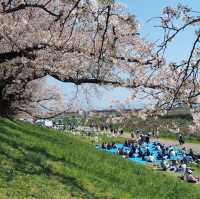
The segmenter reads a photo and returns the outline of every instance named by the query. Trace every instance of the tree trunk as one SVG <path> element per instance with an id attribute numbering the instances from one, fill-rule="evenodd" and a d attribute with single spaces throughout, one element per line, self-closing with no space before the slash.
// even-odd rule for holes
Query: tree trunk
<path id="1" fill-rule="evenodd" d="M 5 117 L 11 116 L 12 113 L 11 108 L 11 103 L 10 102 L 6 100 L 0 99 L 0 116 Z"/>
<path id="2" fill-rule="evenodd" d="M 10 106 L 11 108 L 11 103 L 9 102 L 10 101 L 3 98 L 5 91 L 4 93 L 5 85 L 3 82 L 0 82 L 0 116 L 4 116 L 2 117 L 9 116 L 11 114 L 11 110 Z"/>

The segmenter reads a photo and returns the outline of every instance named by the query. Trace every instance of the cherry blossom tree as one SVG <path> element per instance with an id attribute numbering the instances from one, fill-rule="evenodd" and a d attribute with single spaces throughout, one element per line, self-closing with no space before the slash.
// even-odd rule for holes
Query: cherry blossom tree
<path id="1" fill-rule="evenodd" d="M 177 60 L 177 62 L 171 63 L 169 65 L 171 71 L 174 75 L 174 80 L 167 81 L 170 82 L 172 81 L 173 87 L 173 92 L 171 93 L 171 97 L 169 97 L 168 102 L 169 106 L 172 107 L 175 101 L 182 101 L 187 103 L 191 108 L 193 104 L 198 103 L 198 97 L 200 94 L 200 81 L 199 83 L 200 78 L 199 67 L 200 60 L 199 56 L 200 50 L 200 36 L 199 27 L 200 17 L 199 12 L 195 11 L 187 6 L 178 3 L 177 7 L 167 7 L 163 9 L 163 16 L 160 17 L 161 24 L 160 25 L 164 32 L 164 36 L 163 41 L 159 46 L 158 54 L 164 54 L 169 45 L 181 34 L 185 31 L 194 31 L 194 39 L 191 45 L 191 49 L 188 55 L 189 56 L 182 60 Z"/>
<path id="2" fill-rule="evenodd" d="M 145 72 L 142 67 L 141 70 L 134 71 L 134 74 L 138 72 L 138 78 L 140 82 L 148 82 L 148 83 L 133 89 L 132 96 L 130 96 L 124 101 L 127 103 L 138 97 L 138 93 L 143 93 L 141 98 L 145 99 L 149 98 L 149 105 L 145 109 L 147 110 L 142 110 L 139 114 L 140 117 L 144 118 L 148 115 L 153 115 L 158 113 L 158 112 L 162 115 L 166 114 L 168 109 L 169 110 L 181 104 L 190 108 L 194 119 L 194 122 L 197 126 L 194 128 L 198 129 L 200 119 L 199 115 L 199 109 L 195 109 L 193 105 L 199 105 L 200 101 L 200 80 L 199 65 L 200 61 L 199 56 L 200 50 L 200 38 L 199 25 L 200 19 L 199 12 L 192 9 L 187 6 L 178 3 L 177 7 L 167 7 L 163 9 L 162 17 L 158 17 L 160 20 L 160 24 L 158 27 L 162 29 L 164 33 L 163 40 L 160 44 L 157 44 L 157 54 L 156 52 L 158 58 L 165 58 L 166 54 L 166 49 L 175 41 L 177 37 L 185 31 L 194 31 L 194 39 L 191 45 L 191 49 L 187 57 L 182 60 L 178 60 L 172 63 L 166 63 L 154 65 L 154 67 L 148 68 L 148 76 Z"/>
<path id="3" fill-rule="evenodd" d="M 170 109 L 178 103 L 186 104 L 191 109 L 191 113 L 193 117 L 193 121 L 195 125 L 191 126 L 191 133 L 200 133 L 198 129 L 199 129 L 200 113 L 199 109 L 194 107 L 200 103 L 200 74 L 199 70 L 200 66 L 200 29 L 200 17 L 199 12 L 187 6 L 188 5 L 179 4 L 175 7 L 167 7 L 163 9 L 163 16 L 159 17 L 160 21 L 159 27 L 163 29 L 164 35 L 162 43 L 158 46 L 159 48 L 157 52 L 158 54 L 163 56 L 166 54 L 166 50 L 176 39 L 180 35 L 187 31 L 193 32 L 194 37 L 191 44 L 191 48 L 189 52 L 187 57 L 182 60 L 178 60 L 175 62 L 168 64 L 166 70 L 166 74 L 172 74 L 165 77 L 162 81 L 166 82 L 170 89 L 161 94 L 162 100 L 159 100 L 160 107 L 165 107 L 166 109 Z"/>
<path id="4" fill-rule="evenodd" d="M 62 0 L 58 1 L 52 0 L 0 0 L 0 86 L 0 115 L 11 115 L 19 109 L 26 109 L 20 102 L 25 101 L 27 85 L 32 81 L 49 75 L 63 82 L 70 82 L 78 85 L 86 83 L 93 84 L 118 86 L 136 89 L 140 88 L 163 89 L 167 91 L 172 88 L 166 85 L 160 85 L 159 78 L 155 81 L 151 71 L 158 68 L 164 64 L 164 60 L 158 54 L 153 51 L 154 45 L 144 40 L 139 33 L 139 24 L 135 17 L 128 13 L 125 6 L 112 0 Z M 43 96 L 38 92 L 38 99 Z M 28 97 L 25 103 L 28 104 Z"/>
<path id="5" fill-rule="evenodd" d="M 21 96 L 20 100 L 16 101 L 13 105 L 13 109 L 17 110 L 16 112 L 16 116 L 24 118 L 25 117 L 46 118 L 50 118 L 56 116 L 56 115 L 64 112 L 65 111 L 71 111 L 71 109 L 75 110 L 73 104 L 68 103 L 65 101 L 65 97 L 61 90 L 58 86 L 54 85 L 49 85 L 47 82 L 48 78 L 41 78 L 28 82 L 25 89 L 25 90 Z"/>

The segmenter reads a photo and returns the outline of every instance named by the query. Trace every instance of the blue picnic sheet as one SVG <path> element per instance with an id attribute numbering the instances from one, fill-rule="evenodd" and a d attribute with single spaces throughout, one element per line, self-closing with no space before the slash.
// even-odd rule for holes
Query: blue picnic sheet
<path id="1" fill-rule="evenodd" d="M 143 151 L 145 151 L 145 147 L 148 147 L 150 151 L 154 157 L 154 163 L 160 164 L 161 160 L 158 160 L 157 157 L 159 151 L 156 149 L 155 148 L 153 143 L 152 142 L 148 144 L 143 144 L 145 145 L 141 147 L 142 152 Z M 169 157 L 171 158 L 166 158 L 166 160 L 183 160 L 184 156 L 186 158 L 186 156 L 184 152 L 182 150 L 175 146 L 171 146 L 171 147 L 176 153 L 176 155 L 172 156 Z M 101 148 L 101 145 L 97 145 L 96 147 L 97 149 L 105 151 L 113 154 L 117 154 L 117 152 L 118 148 L 123 148 L 124 151 L 128 152 L 132 149 L 129 147 L 124 147 L 124 145 L 122 144 L 116 144 L 116 146 L 117 148 L 113 148 L 109 150 Z M 127 158 L 131 161 L 135 161 L 134 162 L 142 164 L 146 164 L 150 162 L 144 160 L 143 161 L 141 157 L 133 157 L 131 158 Z M 187 157 L 187 158 L 191 159 L 188 156 Z"/>

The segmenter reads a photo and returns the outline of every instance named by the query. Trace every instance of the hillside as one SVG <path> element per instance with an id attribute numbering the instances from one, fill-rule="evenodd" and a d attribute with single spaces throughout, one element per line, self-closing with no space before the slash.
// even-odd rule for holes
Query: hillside
<path id="1" fill-rule="evenodd" d="M 175 177 L 163 172 L 158 172 L 144 166 L 137 165 L 127 160 L 104 153 L 96 150 L 94 145 L 90 144 L 86 139 L 82 140 L 81 138 L 75 137 L 51 130 L 46 129 L 19 121 L 13 121 L 6 119 L 0 119 L 0 199 L 69 199 L 73 198 L 94 199 L 135 199 L 165 199 L 169 198 L 184 199 L 198 199 L 200 195 L 200 189 L 199 185 L 194 185 L 182 182 Z"/>

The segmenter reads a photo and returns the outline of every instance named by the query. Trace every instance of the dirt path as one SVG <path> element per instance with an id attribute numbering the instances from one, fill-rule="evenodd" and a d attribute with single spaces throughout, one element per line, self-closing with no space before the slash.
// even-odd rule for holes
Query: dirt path
<path id="1" fill-rule="evenodd" d="M 181 148 L 186 147 L 184 148 L 188 149 L 192 148 L 194 150 L 192 151 L 199 152 L 200 152 L 200 144 L 192 143 L 187 143 L 187 142 L 183 145 L 180 146 L 177 140 L 164 139 L 160 138 L 156 139 L 157 138 L 150 139 L 153 141 L 159 141 L 161 143 L 168 145 L 175 145 Z M 128 139 L 132 138 L 131 137 L 129 133 L 124 133 L 123 137 Z"/>

